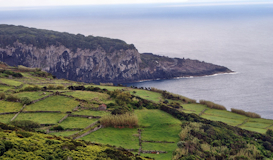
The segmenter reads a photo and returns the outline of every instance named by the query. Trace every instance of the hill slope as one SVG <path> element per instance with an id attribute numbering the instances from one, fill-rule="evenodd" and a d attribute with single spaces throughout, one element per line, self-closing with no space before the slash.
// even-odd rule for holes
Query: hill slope
<path id="1" fill-rule="evenodd" d="M 120 146 L 133 153 L 164 160 L 177 159 L 260 159 L 273 157 L 273 132 L 267 129 L 273 129 L 273 120 L 253 118 L 223 110 L 211 108 L 206 105 L 198 103 L 191 99 L 152 88 L 140 89 L 128 87 L 109 86 L 88 84 L 61 79 L 54 79 L 52 75 L 37 69 L 27 68 L 22 66 L 16 67 L 11 67 L 1 63 L 0 68 L 0 116 L 0 122 L 9 123 L 28 130 L 34 130 L 26 121 L 30 120 L 39 124 L 35 130 L 52 135 L 69 137 L 70 139 L 59 138 L 48 135 L 42 135 L 41 140 L 33 145 L 22 146 L 13 149 L 5 146 L 11 138 L 0 138 L 6 149 L 0 149 L 4 157 L 15 156 L 13 152 L 23 157 L 30 156 L 58 156 L 59 151 L 63 153 L 78 156 L 78 151 L 84 152 L 92 150 L 93 143 L 72 141 L 71 139 L 78 139 L 103 144 Z M 137 126 L 132 127 L 126 120 L 117 123 L 111 127 L 106 126 L 102 119 L 111 117 L 111 114 L 121 114 L 126 112 L 132 114 L 132 118 L 137 118 Z M 0 133 L 4 137 L 13 137 L 12 144 L 35 143 L 36 136 L 24 137 L 24 135 L 35 134 L 7 131 Z M 58 152 L 46 149 L 41 153 L 37 146 L 48 139 L 60 144 L 70 144 L 63 148 L 57 148 L 64 145 L 46 144 L 48 148 L 54 147 Z M 96 151 L 91 152 L 96 156 L 105 156 L 106 145 Z M 73 144 L 91 144 L 90 149 L 78 147 Z M 99 108 L 101 104 L 107 104 L 107 110 Z M 73 148 L 77 147 L 77 153 Z"/>

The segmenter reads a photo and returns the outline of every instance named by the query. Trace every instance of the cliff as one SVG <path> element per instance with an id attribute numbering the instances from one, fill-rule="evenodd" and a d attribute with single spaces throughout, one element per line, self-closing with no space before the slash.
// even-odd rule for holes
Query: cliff
<path id="1" fill-rule="evenodd" d="M 163 57 L 151 54 L 140 54 L 134 46 L 126 44 L 124 41 L 100 37 L 86 36 L 78 34 L 76 35 L 45 30 L 42 30 L 20 26 L 4 25 L 0 25 L 0 60 L 12 66 L 23 65 L 29 67 L 39 68 L 52 74 L 59 78 L 64 78 L 72 80 L 87 82 L 115 82 L 119 83 L 137 81 L 147 79 L 155 79 L 159 78 L 164 79 L 186 76 L 197 76 L 208 75 L 217 73 L 230 72 L 229 68 L 195 60 Z"/>

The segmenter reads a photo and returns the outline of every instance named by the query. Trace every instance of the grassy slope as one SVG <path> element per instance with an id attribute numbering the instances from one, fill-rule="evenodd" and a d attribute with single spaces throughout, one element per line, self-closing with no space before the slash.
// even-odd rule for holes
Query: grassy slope
<path id="1" fill-rule="evenodd" d="M 139 143 L 137 135 L 137 129 L 132 129 L 126 128 L 122 129 L 114 128 L 103 128 L 86 136 L 80 139 L 94 142 L 98 142 L 96 143 L 115 145 L 113 146 L 119 147 L 119 146 L 123 147 L 127 149 L 138 149 L 139 147 L 138 145 Z"/>
<path id="2" fill-rule="evenodd" d="M 159 110 L 144 110 L 135 110 L 135 114 L 138 116 L 140 128 L 142 128 L 142 140 L 170 141 L 177 142 L 179 139 L 178 134 L 181 130 L 180 126 L 181 122 L 168 114 Z M 273 129 L 273 120 L 251 118 L 230 112 L 220 110 L 212 109 L 200 104 L 184 104 L 179 102 L 183 107 L 182 112 L 200 114 L 204 109 L 208 109 L 200 117 L 216 121 L 221 121 L 230 125 L 235 126 L 240 125 L 241 128 L 262 133 L 266 132 L 267 128 Z M 113 145 L 131 149 L 137 149 L 139 148 L 138 144 L 137 129 L 127 129 L 103 128 L 84 137 L 82 139 L 100 143 Z M 28 105 L 25 109 L 25 111 L 45 110 L 46 111 L 61 111 L 63 112 L 70 111 L 80 103 L 74 99 L 61 96 L 53 96 L 34 104 Z M 5 83 L 13 86 L 17 86 L 24 83 L 32 82 L 32 85 L 45 86 L 52 84 L 56 86 L 60 84 L 65 86 L 73 84 L 73 85 L 77 85 L 78 83 L 65 80 L 59 80 L 57 79 L 49 81 L 44 78 L 31 76 L 27 73 L 22 73 L 25 77 L 21 79 L 11 79 L 1 78 L 1 83 Z M 67 114 L 62 113 L 21 113 L 15 120 L 32 120 L 41 123 L 56 123 Z M 94 86 L 110 90 L 119 89 L 123 89 L 128 91 L 132 94 L 151 101 L 158 102 L 162 99 L 162 96 L 158 93 L 137 89 L 121 87 L 92 85 Z M 143 143 L 143 150 L 159 150 L 166 151 L 169 153 L 160 155 L 142 154 L 159 159 L 170 159 L 172 154 L 171 153 L 176 147 L 176 143 L 172 144 L 146 143 Z M 65 94 L 73 96 L 77 98 L 89 100 L 96 99 L 104 103 L 109 103 L 112 101 L 107 94 L 85 91 L 74 91 L 65 93 Z M 83 128 L 93 122 L 93 119 L 70 117 L 63 121 L 60 125 L 66 128 Z M 10 112 L 19 111 L 23 104 L 11 102 L 1 101 L 0 112 Z M 110 112 L 99 111 L 82 110 L 72 113 L 74 114 L 100 116 L 108 114 Z M 19 97 L 27 96 L 32 100 L 40 98 L 41 92 L 22 92 L 15 94 Z M 8 123 L 14 115 L 0 115 L 0 122 Z M 70 131 L 68 132 L 53 133 L 51 134 L 67 136 L 77 132 L 75 131 Z M 14 87 L 3 86 L 3 91 Z M 30 85 L 25 83 L 24 87 Z M 137 93 L 133 93 L 134 90 Z"/>
<path id="3" fill-rule="evenodd" d="M 2 100 L 0 102 L 1 106 L 0 104 L 0 113 L 7 112 L 17 112 L 21 110 L 19 109 L 21 109 L 23 105 L 21 103 L 15 102 L 9 102 Z"/>
<path id="4" fill-rule="evenodd" d="M 92 119 L 77 117 L 69 117 L 67 118 L 58 125 L 61 125 L 64 129 L 77 128 L 82 128 L 82 129 L 95 122 L 96 121 L 98 120 L 96 119 Z"/>
<path id="5" fill-rule="evenodd" d="M 20 92 L 13 95 L 15 95 L 19 98 L 24 97 L 28 97 L 31 101 L 39 99 L 44 97 L 52 93 L 46 92 L 38 91 L 36 92 Z M 43 94 L 44 93 L 46 94 Z"/>
<path id="6" fill-rule="evenodd" d="M 20 113 L 15 120 L 29 120 L 37 122 L 41 124 L 55 124 L 65 116 L 67 114 L 55 113 Z"/>
<path id="7" fill-rule="evenodd" d="M 28 111 L 62 111 L 60 112 L 72 111 L 79 103 L 79 102 L 74 100 L 74 99 L 61 96 L 54 96 L 47 98 L 44 100 L 38 102 L 34 104 L 29 105 L 23 110 Z"/>

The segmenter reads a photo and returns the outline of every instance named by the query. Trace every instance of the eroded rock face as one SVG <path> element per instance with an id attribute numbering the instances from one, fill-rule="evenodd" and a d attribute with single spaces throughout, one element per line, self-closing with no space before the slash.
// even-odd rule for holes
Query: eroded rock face
<path id="1" fill-rule="evenodd" d="M 139 76 L 139 71 L 140 55 L 136 49 L 124 50 L 117 50 L 112 53 L 107 53 L 100 47 L 95 50 L 84 50 L 78 49 L 75 53 L 70 50 L 62 45 L 58 46 L 49 46 L 44 49 L 40 48 L 36 48 L 35 46 L 22 44 L 15 41 L 14 46 L 9 46 L 0 49 L 0 60 L 12 66 L 23 65 L 28 67 L 39 68 L 55 75 L 59 78 L 64 78 L 72 80 L 87 82 L 118 82 L 133 81 L 138 80 Z"/>
<path id="2" fill-rule="evenodd" d="M 174 58 L 168 58 L 151 54 L 139 54 L 136 49 L 119 50 L 115 50 L 111 53 L 107 53 L 103 48 L 99 47 L 95 50 L 85 49 L 78 49 L 74 52 L 62 45 L 55 46 L 53 45 L 43 48 L 38 48 L 32 45 L 28 45 L 16 42 L 11 46 L 7 46 L 4 48 L 0 48 L 0 61 L 6 62 L 7 64 L 12 66 L 23 65 L 28 67 L 39 68 L 52 74 L 59 78 L 63 78 L 71 80 L 87 82 L 111 82 L 120 83 L 152 79 L 167 79 L 176 77 L 209 75 L 217 73 L 231 72 L 228 68 L 195 60 Z"/>

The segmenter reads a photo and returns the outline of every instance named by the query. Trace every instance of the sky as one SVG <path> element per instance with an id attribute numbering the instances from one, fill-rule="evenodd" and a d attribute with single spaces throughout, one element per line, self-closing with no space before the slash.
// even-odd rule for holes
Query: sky
<path id="1" fill-rule="evenodd" d="M 91 5 L 112 4 L 139 4 L 144 3 L 142 4 L 149 3 L 181 3 L 186 5 L 190 3 L 200 3 L 204 4 L 205 3 L 209 4 L 209 3 L 213 4 L 218 3 L 232 4 L 237 3 L 250 4 L 255 2 L 255 4 L 262 3 L 273 3 L 273 0 L 0 0 L 0 8 L 11 7 L 25 7 L 46 6 L 60 6 L 87 5 Z"/>

